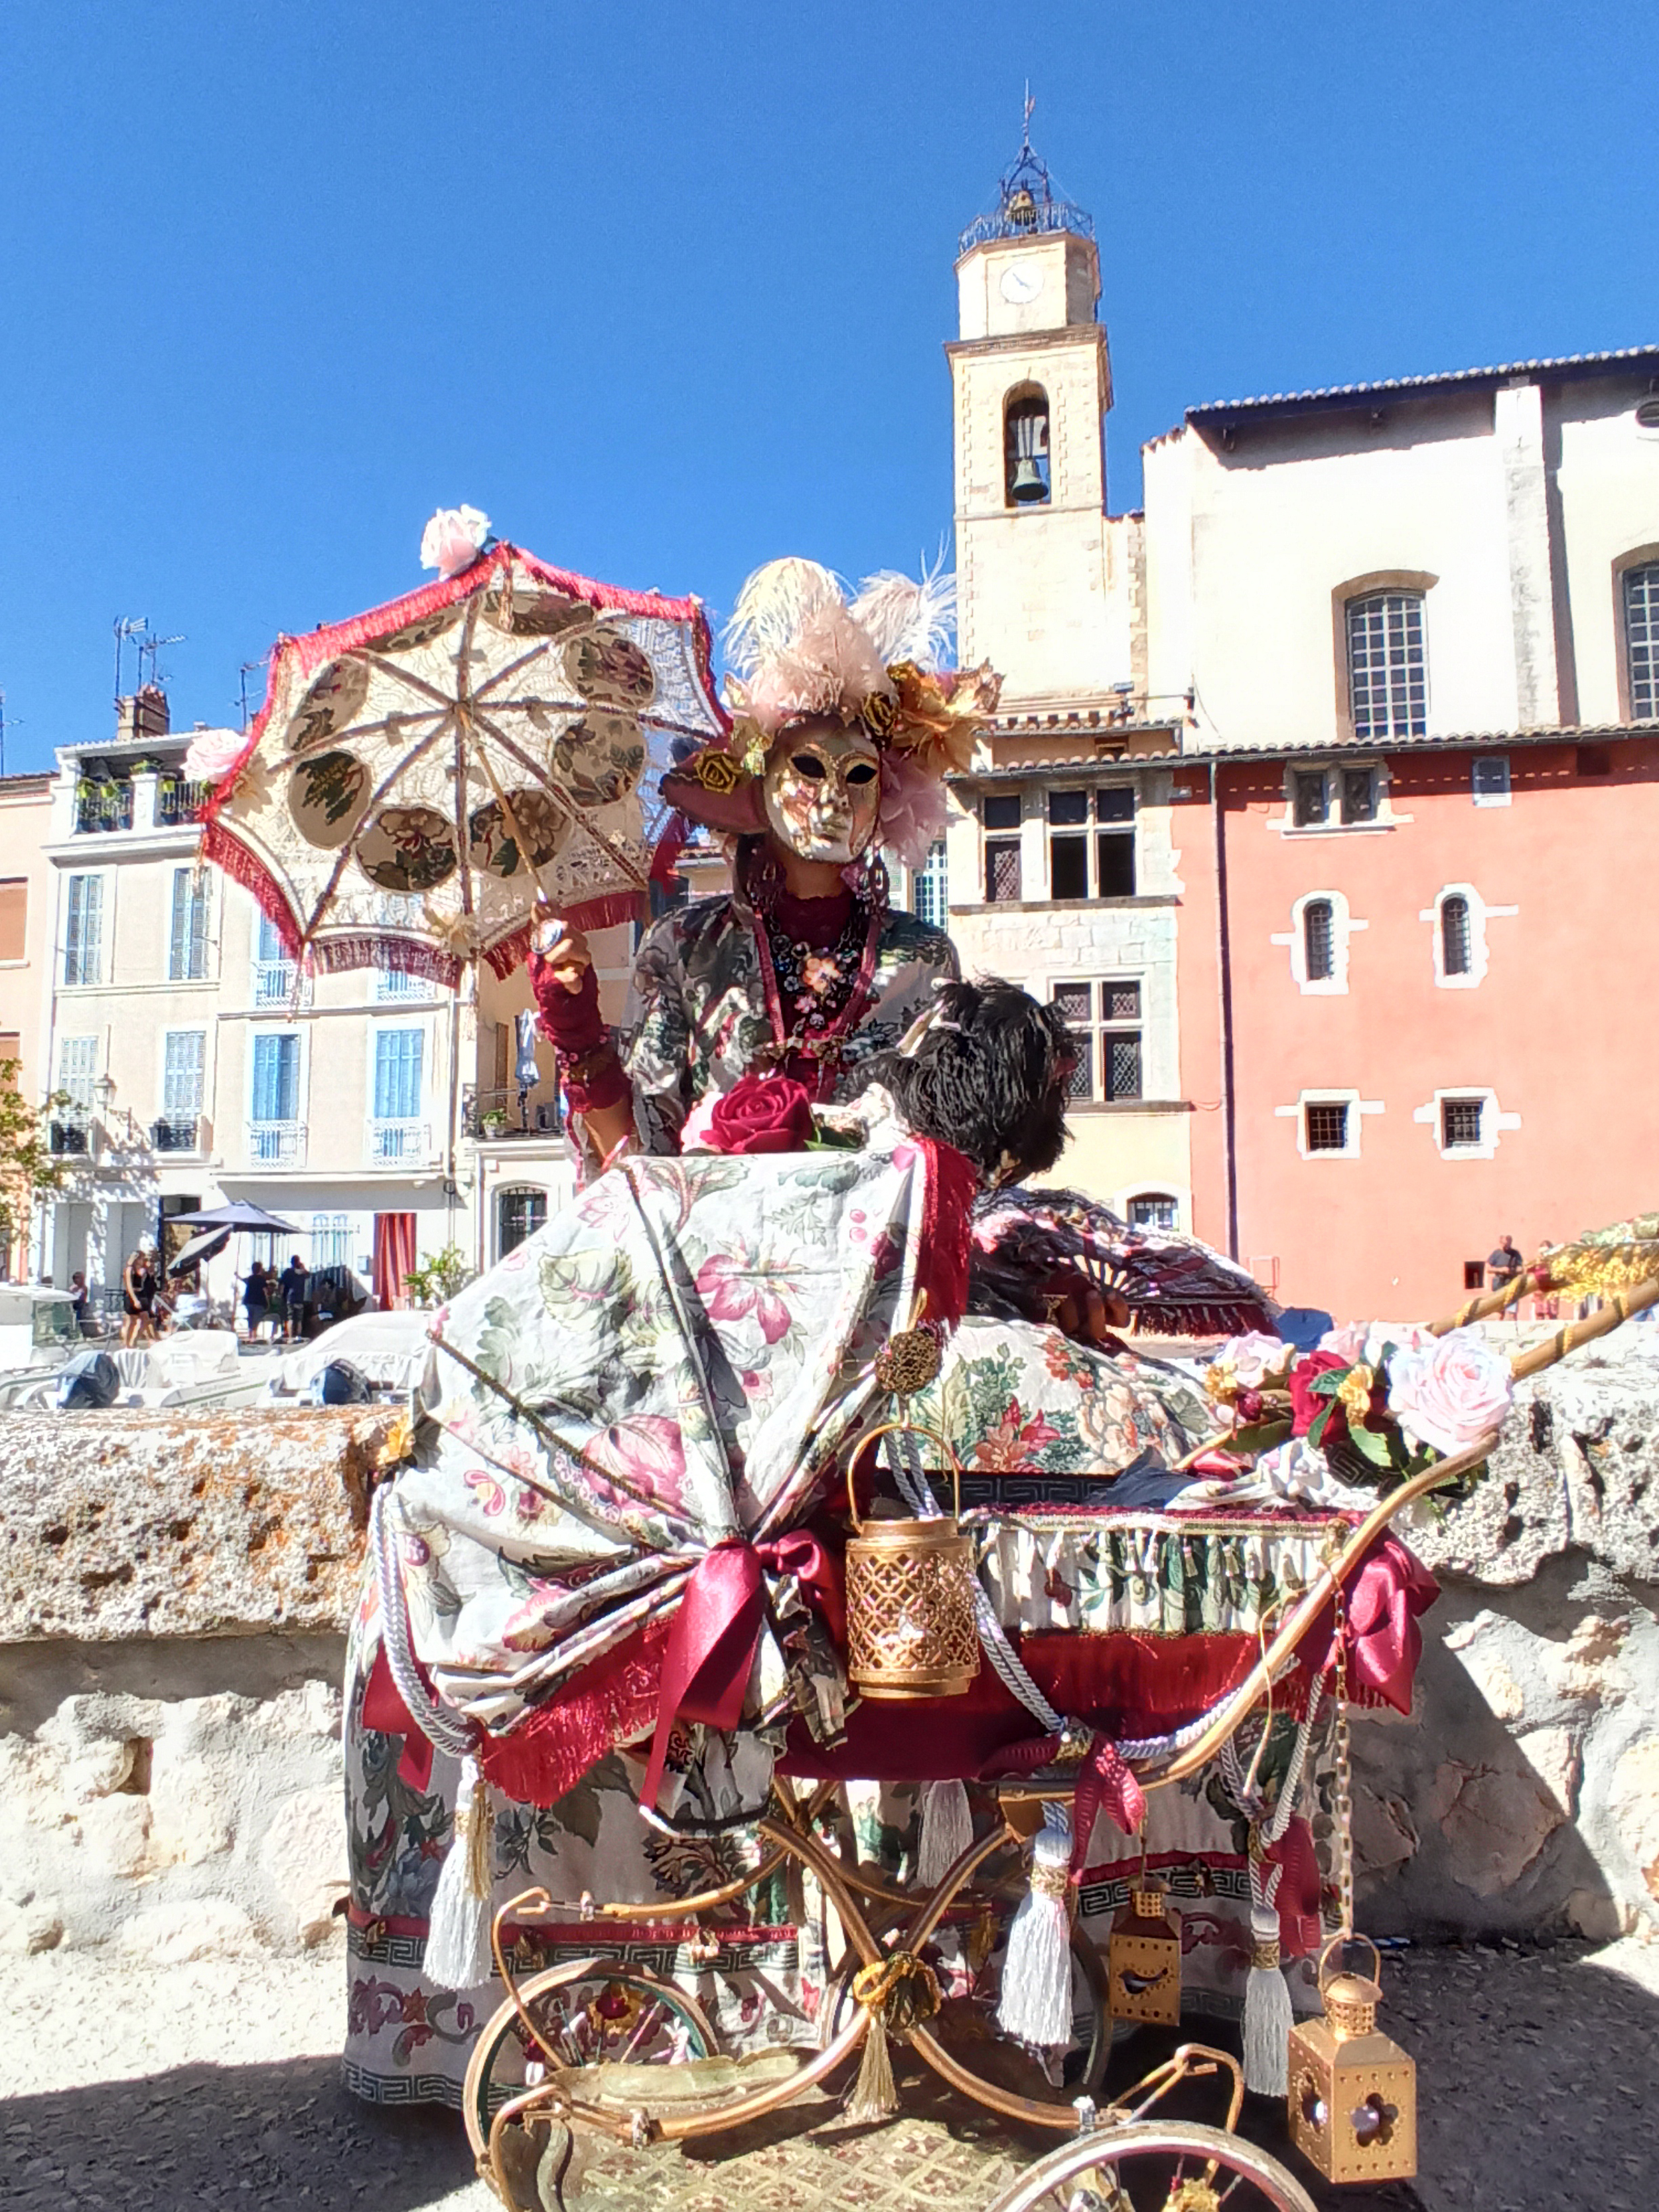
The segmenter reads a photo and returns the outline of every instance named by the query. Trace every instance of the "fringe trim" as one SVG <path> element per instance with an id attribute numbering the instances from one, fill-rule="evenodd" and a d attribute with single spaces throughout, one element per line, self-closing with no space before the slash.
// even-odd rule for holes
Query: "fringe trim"
<path id="1" fill-rule="evenodd" d="M 297 957 L 301 942 L 301 927 L 283 890 L 264 861 L 216 819 L 216 802 L 209 802 L 215 811 L 204 815 L 201 847 L 202 854 L 249 893 L 276 930 L 289 956 Z"/>
<path id="2" fill-rule="evenodd" d="M 615 890 L 562 909 L 562 918 L 572 930 L 594 931 L 636 921 L 649 922 L 648 898 L 640 891 L 630 888 Z M 507 981 L 529 955 L 535 923 L 528 919 L 508 935 L 485 949 L 483 957 L 498 978 Z"/>
<path id="3" fill-rule="evenodd" d="M 337 936 L 319 935 L 312 945 L 317 968 L 331 974 L 373 967 L 420 976 L 448 988 L 457 988 L 462 975 L 462 962 L 454 955 L 419 939 L 367 932 Z"/>

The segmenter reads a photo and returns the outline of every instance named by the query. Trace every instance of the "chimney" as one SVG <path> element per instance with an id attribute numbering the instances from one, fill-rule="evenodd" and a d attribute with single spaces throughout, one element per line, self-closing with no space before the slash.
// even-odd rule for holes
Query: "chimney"
<path id="1" fill-rule="evenodd" d="M 142 686 L 137 693 L 117 700 L 117 742 L 167 736 L 170 727 L 170 710 L 166 693 L 158 684 L 151 684 Z"/>

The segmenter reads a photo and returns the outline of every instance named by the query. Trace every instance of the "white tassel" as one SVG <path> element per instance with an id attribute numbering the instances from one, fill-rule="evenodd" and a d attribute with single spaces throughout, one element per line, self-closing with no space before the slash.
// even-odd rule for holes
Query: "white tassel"
<path id="1" fill-rule="evenodd" d="M 470 1755 L 462 1759 L 451 1843 L 444 1858 L 430 1911 L 424 1966 L 426 1978 L 436 1986 L 455 1990 L 471 1989 L 491 1979 L 494 1969 L 490 1942 L 490 1900 L 493 1816 L 487 1788 L 475 1760 Z"/>
<path id="2" fill-rule="evenodd" d="M 973 1839 L 971 1814 L 965 1790 L 959 1779 L 936 1781 L 929 1784 L 924 1797 L 917 1865 L 917 1880 L 929 1889 L 938 1885 L 963 1851 L 968 1849 Z"/>
<path id="3" fill-rule="evenodd" d="M 1051 1803 L 1044 1807 L 1044 1826 L 1035 1838 L 1030 1891 L 1018 1907 L 1010 1930 L 997 2014 L 997 2024 L 1006 2035 L 1041 2051 L 1065 2051 L 1073 2041 L 1070 1883 L 1071 1826 L 1064 1808 Z"/>
<path id="4" fill-rule="evenodd" d="M 1291 1993 L 1279 1965 L 1279 1924 L 1277 1912 L 1270 1904 L 1254 1907 L 1251 1913 L 1253 1954 L 1246 1986 L 1243 2021 L 1243 2060 L 1245 2087 L 1255 2094 L 1282 2099 L 1288 2092 L 1288 2039 L 1294 2021 Z"/>

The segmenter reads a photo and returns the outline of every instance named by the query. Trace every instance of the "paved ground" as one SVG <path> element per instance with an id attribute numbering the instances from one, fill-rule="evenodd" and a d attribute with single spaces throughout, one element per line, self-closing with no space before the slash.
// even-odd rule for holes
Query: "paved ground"
<path id="1" fill-rule="evenodd" d="M 371 2111 L 340 2091 L 333 2053 L 343 1966 L 337 1954 L 291 1962 L 217 1962 L 140 1972 L 81 1953 L 6 1961 L 9 2002 L 0 2049 L 0 2199 L 9 2212 L 61 2212 L 65 2206 L 265 2208 L 394 2212 L 490 2212 L 495 2200 L 474 2178 L 459 2122 L 445 2112 Z M 1626 1943 L 1605 1951 L 1411 1951 L 1389 1958 L 1385 2023 L 1419 2059 L 1422 2174 L 1413 2187 L 1316 2196 L 1355 2212 L 1650 2212 L 1652 2106 L 1659 2077 L 1659 1950 Z M 851 2130 L 822 2106 L 690 2157 L 675 2150 L 611 2156 L 587 2173 L 576 2204 L 584 2212 L 924 2212 L 981 2208 L 1040 2147 L 1000 2135 L 978 2112 L 943 2102 L 877 2130 Z M 1246 2121 L 1263 2142 L 1274 2139 L 1271 2108 Z M 1190 2115 L 1210 2117 L 1195 2087 Z"/>

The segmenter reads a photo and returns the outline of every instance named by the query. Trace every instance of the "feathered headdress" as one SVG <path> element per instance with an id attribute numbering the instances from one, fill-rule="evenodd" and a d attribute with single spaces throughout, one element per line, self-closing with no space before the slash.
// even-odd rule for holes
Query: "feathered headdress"
<path id="1" fill-rule="evenodd" d="M 760 568 L 744 583 L 724 636 L 731 671 L 726 696 L 735 720 L 729 737 L 705 748 L 663 780 L 664 795 L 686 816 L 711 828 L 738 832 L 763 829 L 759 780 L 774 740 L 798 720 L 828 717 L 862 729 L 881 752 L 880 842 L 909 866 L 919 866 L 945 825 L 944 778 L 969 767 L 975 737 L 995 709 L 1001 681 L 988 665 L 967 673 L 939 668 L 954 637 L 956 582 L 940 564 L 915 580 L 889 570 L 866 578 L 851 599 L 840 579 L 818 563 L 788 556 Z"/>

